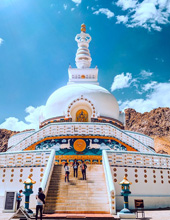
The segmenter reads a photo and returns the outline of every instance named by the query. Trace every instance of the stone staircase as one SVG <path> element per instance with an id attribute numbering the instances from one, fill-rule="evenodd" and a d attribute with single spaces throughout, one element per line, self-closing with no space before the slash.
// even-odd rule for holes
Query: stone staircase
<path id="1" fill-rule="evenodd" d="M 82 180 L 82 175 L 79 167 L 78 178 L 73 177 L 73 169 L 74 168 L 70 167 L 70 183 L 64 181 L 65 174 L 64 167 L 59 165 L 55 165 L 54 168 L 51 179 L 47 195 L 46 202 L 44 210 L 44 213 L 79 213 L 83 214 L 88 213 L 96 213 L 105 214 L 109 213 L 109 204 L 107 190 L 104 173 L 102 165 L 87 165 L 87 180 Z"/>

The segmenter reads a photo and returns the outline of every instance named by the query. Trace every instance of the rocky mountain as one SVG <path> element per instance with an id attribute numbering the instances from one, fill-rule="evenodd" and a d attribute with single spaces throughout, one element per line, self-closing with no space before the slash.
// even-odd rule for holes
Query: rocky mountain
<path id="1" fill-rule="evenodd" d="M 170 154 L 170 108 L 161 108 L 153 109 L 152 111 L 143 113 L 144 114 L 135 111 L 135 110 L 130 108 L 125 110 L 125 118 L 126 124 L 125 129 L 127 130 L 139 132 L 152 137 L 153 139 L 154 137 L 155 144 L 155 148 L 156 152 L 166 154 Z"/>
<path id="2" fill-rule="evenodd" d="M 8 143 L 8 139 L 13 135 L 19 132 L 14 131 L 12 131 L 5 129 L 0 129 L 0 152 L 5 152 L 7 149 Z"/>

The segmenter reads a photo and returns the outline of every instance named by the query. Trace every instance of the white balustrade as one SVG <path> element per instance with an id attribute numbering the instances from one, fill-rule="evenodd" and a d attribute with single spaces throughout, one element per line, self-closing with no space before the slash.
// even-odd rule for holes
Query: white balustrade
<path id="1" fill-rule="evenodd" d="M 104 169 L 105 176 L 107 188 L 108 195 L 109 199 L 110 213 L 111 214 L 116 214 L 116 203 L 115 194 L 116 196 L 115 188 L 113 182 L 110 166 L 108 160 L 106 151 L 104 150 L 102 153 L 102 161 Z"/>
<path id="2" fill-rule="evenodd" d="M 107 150 L 106 152 L 107 154 L 110 166 L 123 166 L 138 167 L 157 168 L 165 169 L 169 169 L 170 167 L 170 155 L 154 154 L 144 153 L 140 153 L 140 156 L 138 153 L 134 152 L 116 152 L 111 150 L 109 151 Z"/>
<path id="3" fill-rule="evenodd" d="M 23 167 L 23 166 L 25 167 L 30 166 L 28 167 L 35 166 L 46 166 L 51 151 L 49 150 L 45 150 L 47 151 L 22 151 L 22 153 L 20 152 L 10 152 L 0 153 L 0 167 Z"/>
<path id="4" fill-rule="evenodd" d="M 67 123 L 65 122 L 63 123 L 52 123 L 46 126 L 35 132 L 18 143 L 14 146 L 9 149 L 8 151 L 20 151 L 26 148 L 40 140 L 41 140 L 46 137 L 62 136 L 77 135 L 90 135 L 115 137 L 130 146 L 131 146 L 141 152 L 152 153 L 154 153 L 154 151 L 140 141 L 134 137 L 131 136 L 122 130 L 114 126 L 115 125 L 100 123 L 76 123 L 72 122 Z"/>
<path id="5" fill-rule="evenodd" d="M 142 143 L 146 145 L 154 148 L 154 139 L 148 136 L 137 132 L 129 131 L 125 131 L 126 133 L 142 142 Z"/>
<path id="6" fill-rule="evenodd" d="M 32 130 L 30 131 L 23 132 L 13 135 L 13 136 L 9 138 L 8 143 L 8 148 L 14 145 L 15 145 L 26 137 L 29 136 L 29 135 L 34 133 L 35 131 L 36 130 Z"/>

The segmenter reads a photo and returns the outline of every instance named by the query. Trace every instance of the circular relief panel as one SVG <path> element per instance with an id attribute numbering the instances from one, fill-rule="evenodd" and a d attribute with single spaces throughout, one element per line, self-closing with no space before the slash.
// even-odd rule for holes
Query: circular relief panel
<path id="1" fill-rule="evenodd" d="M 85 141 L 81 139 L 77 139 L 74 143 L 74 145 L 73 145 L 75 150 L 79 152 L 81 152 L 85 150 L 86 146 L 86 142 Z"/>

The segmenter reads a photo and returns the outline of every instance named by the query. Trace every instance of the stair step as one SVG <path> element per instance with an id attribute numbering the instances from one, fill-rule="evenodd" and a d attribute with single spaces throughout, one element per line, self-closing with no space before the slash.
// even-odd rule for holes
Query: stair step
<path id="1" fill-rule="evenodd" d="M 56 166 L 55 164 L 53 171 L 47 195 L 46 202 L 44 210 L 45 213 L 109 213 L 109 203 L 107 194 L 107 190 L 105 181 L 105 177 L 102 165 L 88 165 L 87 172 L 87 180 L 82 180 L 82 174 L 80 168 L 78 171 L 78 178 L 74 177 L 72 167 L 70 167 L 70 177 L 69 175 L 70 182 L 65 182 L 65 172 L 63 166 Z"/>

